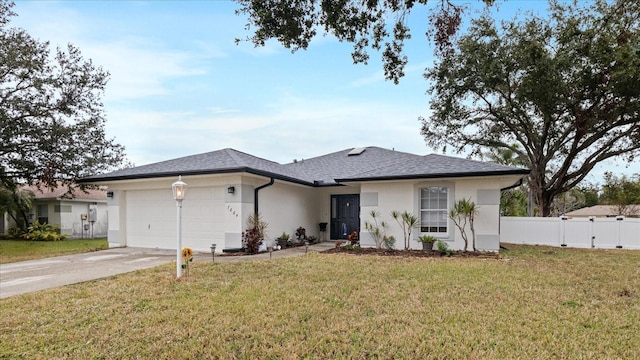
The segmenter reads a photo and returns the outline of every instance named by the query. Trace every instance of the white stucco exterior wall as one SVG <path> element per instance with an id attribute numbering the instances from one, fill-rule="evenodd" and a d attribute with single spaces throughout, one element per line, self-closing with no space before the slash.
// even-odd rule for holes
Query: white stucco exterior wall
<path id="1" fill-rule="evenodd" d="M 392 210 L 413 212 L 416 216 L 420 217 L 420 188 L 438 186 L 447 186 L 449 209 L 459 199 L 466 198 L 477 203 L 479 212 L 475 224 L 478 249 L 499 250 L 499 190 L 515 184 L 521 176 L 505 176 L 385 181 L 375 181 L 316 188 L 277 180 L 272 184 L 258 191 L 259 212 L 269 225 L 266 232 L 266 240 L 271 243 L 284 231 L 294 237 L 297 226 L 305 227 L 308 235 L 320 237 L 318 223 L 331 221 L 331 196 L 341 194 L 360 194 L 361 202 L 360 215 L 361 243 L 365 246 L 374 246 L 373 240 L 365 230 L 364 221 L 370 220 L 369 211 L 376 210 L 389 225 L 387 235 L 395 235 L 397 248 L 403 248 L 403 230 L 390 216 Z M 189 187 L 183 205 L 183 245 L 198 251 L 210 252 L 211 243 L 216 243 L 218 253 L 224 249 L 241 247 L 241 233 L 247 226 L 247 218 L 254 213 L 255 189 L 270 182 L 268 177 L 243 173 L 233 174 L 182 176 Z M 150 179 L 123 180 L 106 183 L 113 195 L 108 201 L 107 210 L 98 212 L 108 214 L 109 227 L 108 234 L 110 246 L 134 246 L 172 249 L 176 248 L 176 204 L 172 197 L 171 185 L 177 178 L 156 178 Z M 451 249 L 463 249 L 464 243 L 452 220 L 448 219 L 448 234 L 434 234 L 448 243 Z M 418 228 L 413 231 L 409 244 L 414 250 L 422 247 L 416 240 L 421 234 Z"/>
<path id="2" fill-rule="evenodd" d="M 372 199 L 377 198 L 377 204 L 361 204 L 361 243 L 366 246 L 373 246 L 374 242 L 371 237 L 365 230 L 364 221 L 372 221 L 369 214 L 373 209 L 381 214 L 381 219 L 390 225 L 387 230 L 387 236 L 393 235 L 396 239 L 396 248 L 403 248 L 404 240 L 402 228 L 390 215 L 393 210 L 413 212 L 420 219 L 420 189 L 425 187 L 438 186 L 448 187 L 448 202 L 450 210 L 456 201 L 465 198 L 476 203 L 479 212 L 475 219 L 476 245 L 479 250 L 495 251 L 499 250 L 499 190 L 512 185 L 519 180 L 521 176 L 497 176 L 495 177 L 460 178 L 450 178 L 426 180 L 417 180 L 374 182 L 366 182 L 361 184 L 361 193 Z M 448 219 L 448 234 L 432 234 L 441 240 L 446 241 L 450 248 L 455 250 L 464 249 L 464 242 L 459 231 L 452 220 Z M 413 249 L 420 249 L 421 245 L 416 239 L 422 234 L 419 227 L 413 230 L 409 245 Z M 466 228 L 470 239 L 467 249 L 472 250 L 470 229 Z M 481 193 L 480 202 L 478 197 Z"/>
<path id="3" fill-rule="evenodd" d="M 307 236 L 318 236 L 318 223 L 320 222 L 321 204 L 323 200 L 320 195 L 314 188 L 301 185 L 285 183 L 276 180 L 274 185 L 260 190 L 259 195 L 259 211 L 263 218 L 269 225 L 266 232 L 266 239 L 272 244 L 278 236 L 284 232 L 288 233 L 293 239 L 297 228 L 301 226 L 305 228 Z"/>

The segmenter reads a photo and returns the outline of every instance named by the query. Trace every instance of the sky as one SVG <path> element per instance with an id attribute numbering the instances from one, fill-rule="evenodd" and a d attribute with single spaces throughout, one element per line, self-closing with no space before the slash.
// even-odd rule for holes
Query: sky
<path id="1" fill-rule="evenodd" d="M 409 61 L 399 85 L 384 79 L 379 53 L 373 52 L 368 65 L 353 65 L 351 57 L 352 45 L 338 41 L 330 35 L 316 37 L 308 49 L 293 53 L 273 40 L 258 48 L 247 42 L 235 44 L 234 39 L 252 35 L 245 28 L 247 18 L 234 12 L 238 5 L 230 1 L 18 1 L 13 9 L 19 16 L 13 18 L 11 24 L 26 30 L 37 39 L 50 42 L 53 48 L 71 43 L 78 47 L 85 58 L 109 71 L 110 77 L 103 100 L 107 117 L 106 134 L 125 146 L 128 159 L 137 166 L 227 148 L 231 148 L 280 163 L 317 156 L 354 147 L 375 146 L 418 154 L 441 153 L 440 149 L 428 149 L 420 133 L 420 116 L 429 117 L 428 83 L 423 77 L 424 70 L 434 63 L 433 48 L 425 36 L 427 11 L 415 8 L 409 19 L 413 38 L 405 44 Z M 547 2 L 536 0 L 511 0 L 506 2 L 498 1 L 493 11 L 497 17 L 510 18 L 518 11 L 544 12 Z M 590 177 L 589 181 L 602 183 L 602 174 L 605 170 L 628 174 L 640 173 L 640 163 L 627 167 L 621 159 L 599 166 Z M 477 14 L 483 4 L 468 0 L 467 16 Z"/>

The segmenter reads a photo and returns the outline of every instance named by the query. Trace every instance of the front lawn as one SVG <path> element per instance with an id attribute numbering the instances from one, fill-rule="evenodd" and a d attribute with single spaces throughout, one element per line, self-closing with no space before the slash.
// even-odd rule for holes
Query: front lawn
<path id="1" fill-rule="evenodd" d="M 300 358 L 323 359 L 475 359 L 640 358 L 640 288 L 640 251 L 622 250 L 592 250 L 508 245 L 500 259 L 474 258 L 428 258 L 361 256 L 342 254 L 311 254 L 298 258 L 230 263 L 193 262 L 190 277 L 176 281 L 172 264 L 105 279 L 0 300 L 0 358 L 199 359 L 293 359 Z"/>
<path id="2" fill-rule="evenodd" d="M 0 264 L 58 256 L 108 249 L 108 243 L 106 238 L 99 239 L 79 239 L 59 241 L 34 241 L 12 240 L 0 240 Z"/>

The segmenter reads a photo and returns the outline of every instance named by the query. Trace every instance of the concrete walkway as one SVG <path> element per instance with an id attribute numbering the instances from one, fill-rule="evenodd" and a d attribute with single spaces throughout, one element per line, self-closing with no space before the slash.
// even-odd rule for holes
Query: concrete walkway
<path id="1" fill-rule="evenodd" d="M 113 248 L 103 251 L 63 256 L 14 263 L 0 264 L 0 298 L 4 298 L 51 288 L 98 279 L 124 273 L 150 268 L 175 261 L 176 255 L 176 250 L 147 249 L 143 248 Z M 219 263 L 245 261 L 270 260 L 270 253 L 262 253 L 257 255 L 247 256 L 220 256 L 216 253 L 215 262 Z M 297 247 L 284 250 L 276 251 L 271 254 L 272 259 L 300 256 L 305 254 L 305 247 Z M 334 247 L 334 242 L 325 242 L 309 246 L 308 251 L 321 251 Z M 210 253 L 195 253 L 193 261 L 213 261 Z"/>

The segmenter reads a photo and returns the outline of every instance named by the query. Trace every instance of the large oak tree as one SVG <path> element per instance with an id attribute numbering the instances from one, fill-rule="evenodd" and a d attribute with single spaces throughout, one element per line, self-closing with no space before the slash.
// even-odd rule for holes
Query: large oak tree
<path id="1" fill-rule="evenodd" d="M 352 57 L 354 63 L 368 63 L 370 50 L 381 51 L 385 77 L 397 83 L 404 74 L 404 68 L 408 61 L 404 51 L 404 41 L 412 36 L 406 20 L 414 7 L 429 6 L 431 11 L 424 28 L 426 35 L 433 40 L 438 54 L 444 54 L 450 51 L 452 38 L 459 29 L 462 18 L 463 6 L 452 0 L 257 0 L 234 0 L 242 6 L 235 13 L 248 15 L 247 29 L 254 33 L 245 39 L 258 46 L 264 46 L 267 40 L 274 39 L 293 51 L 307 48 L 319 31 L 335 36 L 339 40 L 355 44 Z M 495 0 L 482 0 L 487 4 L 492 4 Z"/>
<path id="2" fill-rule="evenodd" d="M 85 61 L 77 48 L 70 44 L 64 49 L 59 48 L 52 53 L 47 42 L 38 41 L 22 29 L 10 27 L 10 18 L 15 15 L 12 11 L 12 3 L 0 0 L 0 180 L 4 183 L 29 183 L 52 187 L 61 184 L 72 184 L 74 179 L 109 170 L 120 165 L 124 156 L 124 148 L 105 136 L 106 119 L 101 99 L 108 79 L 108 73 L 95 65 L 89 60 Z"/>
<path id="3" fill-rule="evenodd" d="M 581 182 L 598 163 L 615 157 L 632 161 L 640 152 L 640 2 L 623 0 L 609 1 L 598 0 L 585 7 L 575 4 L 551 2 L 549 16 L 544 18 L 528 14 L 524 20 L 503 21 L 499 26 L 487 15 L 474 20 L 468 31 L 454 44 L 454 51 L 441 57 L 435 67 L 424 74 L 432 84 L 431 115 L 423 120 L 422 133 L 427 143 L 434 147 L 451 147 L 458 151 L 471 150 L 475 155 L 488 148 L 507 149 L 517 154 L 531 170 L 529 185 L 537 205 L 539 215 L 548 216 L 554 197 L 571 189 Z"/>

